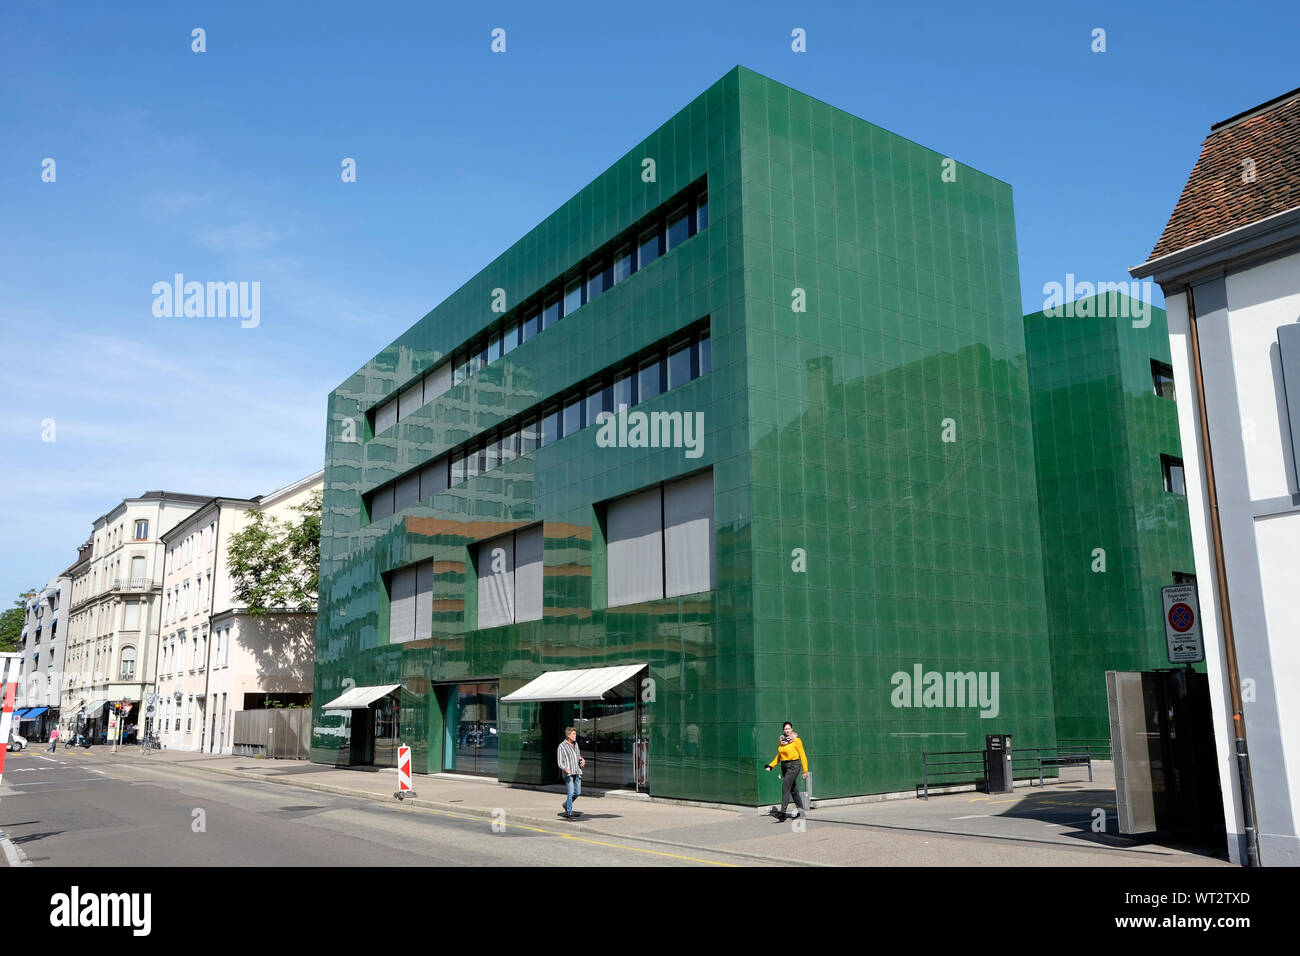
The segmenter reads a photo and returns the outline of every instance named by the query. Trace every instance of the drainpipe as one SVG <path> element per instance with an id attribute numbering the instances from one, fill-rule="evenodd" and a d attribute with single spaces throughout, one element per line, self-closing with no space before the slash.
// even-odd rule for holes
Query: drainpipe
<path id="1" fill-rule="evenodd" d="M 207 617 L 208 634 L 205 651 L 205 676 L 204 699 L 207 709 L 206 717 L 215 716 L 215 708 L 209 695 L 212 671 L 212 652 L 214 633 L 212 623 L 215 601 L 215 589 L 218 584 L 220 551 L 219 546 L 219 535 L 221 515 L 221 507 L 219 502 L 216 506 L 216 518 L 212 543 L 213 555 L 212 590 L 208 600 Z M 204 752 L 206 726 L 201 729 L 201 740 L 200 753 Z M 205 741 L 210 747 L 217 737 L 214 729 L 211 740 Z"/>
<path id="2" fill-rule="evenodd" d="M 1223 550 L 1220 518 L 1202 373 L 1202 367 L 1193 288 L 1187 283 L 1184 287 L 1187 301 L 1197 408 L 1200 430 L 1201 456 L 1205 472 L 1215 567 L 1217 593 L 1222 617 L 1228 685 L 1230 690 L 1236 762 L 1246 841 L 1247 866 L 1256 867 L 1260 865 L 1257 838 L 1253 789 L 1249 760 L 1239 673 Z"/>

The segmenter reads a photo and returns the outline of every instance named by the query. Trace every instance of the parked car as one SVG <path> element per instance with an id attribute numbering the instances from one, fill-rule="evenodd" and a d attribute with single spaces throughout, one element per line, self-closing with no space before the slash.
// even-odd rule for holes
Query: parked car
<path id="1" fill-rule="evenodd" d="M 21 735 L 16 733 L 11 730 L 8 748 L 9 752 L 21 752 L 27 745 L 29 740 Z"/>

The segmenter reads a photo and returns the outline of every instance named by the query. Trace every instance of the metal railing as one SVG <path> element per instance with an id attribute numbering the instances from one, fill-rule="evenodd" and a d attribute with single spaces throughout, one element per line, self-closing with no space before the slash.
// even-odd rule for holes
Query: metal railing
<path id="1" fill-rule="evenodd" d="M 1040 787 L 1045 785 L 1045 771 L 1050 768 L 1073 766 L 1086 766 L 1088 770 L 1088 781 L 1093 783 L 1092 759 L 1092 749 L 1099 745 L 1073 742 L 1069 745 L 1054 747 L 1014 747 L 1011 752 L 1012 779 L 1031 780 L 1036 775 Z M 954 775 L 966 778 L 962 782 L 983 783 L 988 789 L 987 751 L 965 751 L 922 752 L 923 799 L 928 799 L 930 779 Z M 936 760 L 932 758 L 958 758 L 950 760 Z M 955 767 L 959 769 L 933 769 L 942 767 Z M 1105 749 L 1109 753 L 1109 742 L 1105 742 Z"/>
<path id="2" fill-rule="evenodd" d="M 117 591 L 133 591 L 148 590 L 152 585 L 152 579 L 145 577 L 115 578 L 110 589 Z"/>

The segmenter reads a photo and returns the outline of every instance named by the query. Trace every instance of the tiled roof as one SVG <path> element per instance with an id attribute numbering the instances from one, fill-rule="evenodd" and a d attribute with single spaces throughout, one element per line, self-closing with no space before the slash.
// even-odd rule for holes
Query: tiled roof
<path id="1" fill-rule="evenodd" d="M 1203 143 L 1201 152 L 1163 233 L 1148 259 L 1154 260 L 1213 237 L 1300 206 L 1300 88 L 1215 125 Z M 1247 173 L 1253 162 L 1253 182 Z"/>

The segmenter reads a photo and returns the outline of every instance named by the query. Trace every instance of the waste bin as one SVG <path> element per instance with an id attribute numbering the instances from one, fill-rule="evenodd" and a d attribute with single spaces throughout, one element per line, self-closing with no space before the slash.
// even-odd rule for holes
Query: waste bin
<path id="1" fill-rule="evenodd" d="M 1013 790 L 1013 781 L 1011 745 L 1011 736 L 1007 734 L 986 735 L 985 763 L 986 767 L 986 788 L 988 793 L 1007 793 Z"/>

